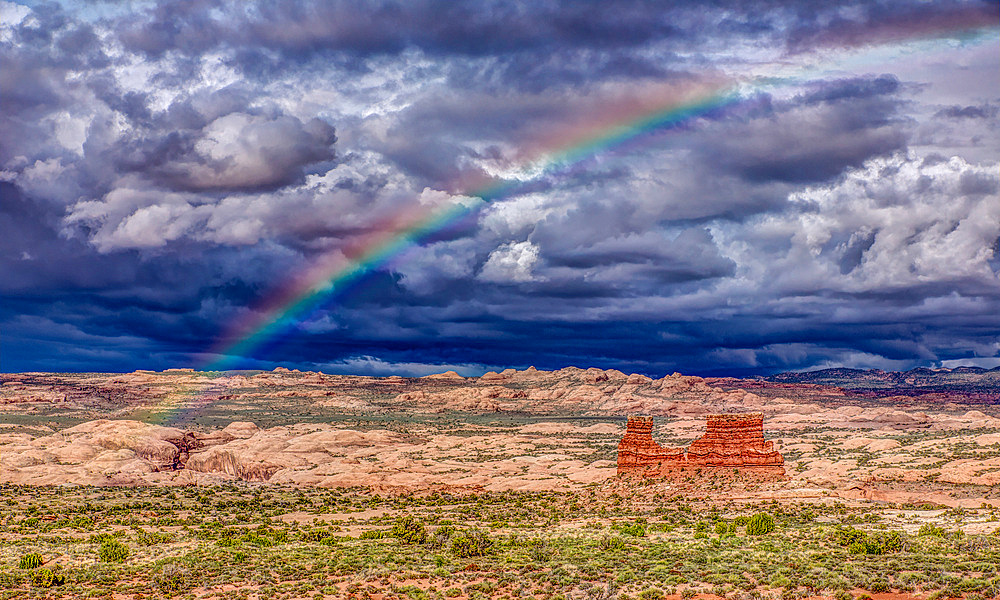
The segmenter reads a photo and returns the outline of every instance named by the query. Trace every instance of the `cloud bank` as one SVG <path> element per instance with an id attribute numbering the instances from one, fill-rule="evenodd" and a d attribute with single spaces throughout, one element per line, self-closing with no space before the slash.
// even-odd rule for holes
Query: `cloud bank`
<path id="1" fill-rule="evenodd" d="M 236 364 L 415 374 L 459 366 L 465 374 L 501 366 L 601 366 L 648 373 L 752 374 L 826 366 L 879 367 L 996 363 L 1000 318 L 1000 77 L 996 4 L 972 1 L 807 3 L 793 1 L 670 3 L 618 0 L 598 3 L 312 2 L 229 3 L 212 0 L 163 1 L 135 15 L 114 4 L 0 4 L 0 331 L 0 370 L 121 370 L 211 365 L 217 338 L 260 315 L 267 300 L 324 259 L 347 260 L 428 207 L 466 203 L 482 184 L 501 178 L 524 184 L 408 248 L 278 338 L 244 356 Z M 540 168 L 538 162 L 699 89 L 713 89 L 720 81 L 736 92 L 738 99 L 584 160 Z"/>

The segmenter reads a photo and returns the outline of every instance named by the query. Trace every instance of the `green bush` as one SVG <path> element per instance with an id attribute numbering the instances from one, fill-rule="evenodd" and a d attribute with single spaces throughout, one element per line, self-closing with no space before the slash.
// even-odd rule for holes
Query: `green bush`
<path id="1" fill-rule="evenodd" d="M 428 535 L 423 524 L 418 521 L 411 516 L 405 516 L 398 519 L 392 528 L 390 534 L 402 543 L 409 544 L 422 544 L 427 541 Z"/>
<path id="2" fill-rule="evenodd" d="M 191 573 L 184 567 L 176 563 L 169 562 L 164 564 L 154 577 L 154 581 L 157 587 L 162 591 L 168 593 L 175 593 L 185 591 L 193 587 L 191 580 Z"/>
<path id="3" fill-rule="evenodd" d="M 839 590 L 834 593 L 834 600 L 854 600 L 853 595 L 849 592 L 845 590 Z"/>
<path id="4" fill-rule="evenodd" d="M 46 587 L 60 586 L 65 583 L 65 578 L 63 575 L 54 573 L 50 568 L 38 568 L 32 575 L 32 584 L 38 587 Z"/>
<path id="5" fill-rule="evenodd" d="M 729 525 L 723 521 L 718 521 L 715 526 L 715 531 L 717 535 L 724 535 L 729 532 Z"/>
<path id="6" fill-rule="evenodd" d="M 746 531 L 748 535 L 765 535 L 774 531 L 775 526 L 773 517 L 767 513 L 757 513 L 750 518 L 747 524 L 747 529 Z"/>
<path id="7" fill-rule="evenodd" d="M 486 533 L 474 530 L 460 533 L 452 538 L 451 552 L 458 557 L 465 558 L 484 556 L 492 552 L 495 545 L 495 543 Z"/>
<path id="8" fill-rule="evenodd" d="M 321 542 L 325 539 L 331 537 L 328 531 L 320 529 L 308 529 L 303 531 L 299 535 L 300 539 L 305 542 Z"/>
<path id="9" fill-rule="evenodd" d="M 853 555 L 862 555 L 868 553 L 868 546 L 862 541 L 857 541 L 851 543 L 848 547 L 848 552 Z"/>
<path id="10" fill-rule="evenodd" d="M 876 580 L 871 582 L 866 586 L 869 591 L 876 593 L 883 593 L 888 592 L 891 590 L 890 586 L 888 582 L 884 580 Z"/>
<path id="11" fill-rule="evenodd" d="M 239 542 L 263 548 L 266 547 L 272 547 L 278 544 L 274 540 L 267 536 L 254 532 L 249 532 L 239 537 Z"/>
<path id="12" fill-rule="evenodd" d="M 599 546 L 603 551 L 610 551 L 621 550 L 625 548 L 626 544 L 622 538 L 615 536 L 605 536 L 600 539 Z"/>
<path id="13" fill-rule="evenodd" d="M 664 597 L 663 591 L 657 588 L 648 588 L 640 592 L 639 596 L 640 600 L 658 600 Z"/>
<path id="14" fill-rule="evenodd" d="M 849 553 L 855 555 L 879 555 L 902 551 L 906 545 L 906 535 L 897 531 L 886 531 L 869 534 L 850 527 L 837 530 L 838 541 L 846 546 Z"/>
<path id="15" fill-rule="evenodd" d="M 383 530 L 369 530 L 363 532 L 359 535 L 359 539 L 363 540 L 378 539 L 382 539 L 387 537 L 387 532 Z"/>
<path id="16" fill-rule="evenodd" d="M 129 549 L 123 544 L 115 539 L 104 541 L 99 548 L 98 555 L 101 562 L 116 562 L 118 563 L 125 562 L 129 555 Z"/>
<path id="17" fill-rule="evenodd" d="M 43 562 L 42 557 L 39 553 L 30 553 L 21 556 L 19 563 L 19 568 L 24 569 L 35 569 L 41 566 Z"/>
<path id="18" fill-rule="evenodd" d="M 944 537 L 948 534 L 943 528 L 928 523 L 921 526 L 918 531 L 917 535 L 922 537 L 925 536 Z"/>
<path id="19" fill-rule="evenodd" d="M 546 540 L 540 539 L 534 539 L 527 544 L 528 548 L 528 554 L 531 559 L 536 562 L 547 562 L 555 555 L 555 549 L 550 546 Z"/>
<path id="20" fill-rule="evenodd" d="M 637 521 L 636 522 L 628 525 L 623 525 L 620 529 L 624 534 L 636 537 L 645 537 L 647 532 L 647 527 L 645 522 Z"/>
<path id="21" fill-rule="evenodd" d="M 444 547 L 456 530 L 453 525 L 443 525 L 434 530 L 433 535 L 428 537 L 428 544 L 432 549 L 436 549 Z"/>

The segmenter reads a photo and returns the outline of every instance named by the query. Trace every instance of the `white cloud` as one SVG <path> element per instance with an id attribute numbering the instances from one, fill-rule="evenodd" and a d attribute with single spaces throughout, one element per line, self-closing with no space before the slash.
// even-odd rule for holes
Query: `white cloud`
<path id="1" fill-rule="evenodd" d="M 539 258 L 539 248 L 529 241 L 506 243 L 492 252 L 477 277 L 480 280 L 498 283 L 517 283 L 534 281 L 538 280 L 533 272 L 535 266 Z"/>
<path id="2" fill-rule="evenodd" d="M 502 370 L 502 367 L 491 367 L 486 365 L 471 363 L 447 364 L 412 362 L 397 362 L 387 361 L 371 356 L 356 356 L 337 361 L 318 364 L 314 367 L 322 372 L 332 374 L 366 375 L 371 376 L 389 376 L 394 375 L 408 377 L 418 377 L 450 371 L 454 371 L 463 376 L 478 376 L 489 370 Z"/>
<path id="3" fill-rule="evenodd" d="M 1000 282 L 991 262 L 995 257 L 995 244 L 1000 235 L 1000 165 L 973 165 L 957 156 L 947 160 L 925 160 L 911 154 L 869 160 L 862 168 L 851 170 L 833 184 L 808 188 L 790 195 L 791 210 L 761 217 L 744 224 L 715 226 L 712 232 L 725 242 L 726 253 L 737 262 L 743 279 L 780 293 L 832 289 L 849 293 L 896 290 L 921 285 L 967 280 L 998 289 Z"/>
<path id="4" fill-rule="evenodd" d="M 1000 357 L 979 357 L 975 358 L 967 358 L 941 361 L 940 366 L 944 368 L 952 369 L 965 366 L 989 369 L 1000 367 Z"/>

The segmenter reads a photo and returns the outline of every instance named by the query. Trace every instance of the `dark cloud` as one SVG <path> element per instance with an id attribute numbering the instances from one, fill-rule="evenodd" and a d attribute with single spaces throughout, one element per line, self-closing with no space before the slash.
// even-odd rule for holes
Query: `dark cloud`
<path id="1" fill-rule="evenodd" d="M 792 182 L 810 182 L 826 180 L 839 174 L 846 168 L 859 166 L 868 158 L 891 153 L 906 146 L 908 122 L 899 115 L 903 101 L 897 96 L 901 85 L 892 75 L 879 77 L 826 82 L 817 89 L 786 102 L 767 102 L 764 109 L 745 116 L 738 114 L 708 129 L 702 152 L 707 160 L 716 159 L 725 167 L 750 180 L 774 180 Z"/>
<path id="2" fill-rule="evenodd" d="M 144 174 L 166 188 L 185 191 L 272 190 L 302 181 L 306 166 L 334 159 L 335 130 L 330 124 L 316 118 L 303 122 L 289 115 L 229 112 L 203 125 L 199 130 L 159 127 L 146 138 L 137 140 L 124 150 L 120 162 L 121 168 Z"/>
<path id="3" fill-rule="evenodd" d="M 933 60 L 956 68 L 921 69 L 919 52 L 885 60 L 864 54 L 869 44 L 953 37 L 996 24 L 995 4 L 946 0 L 823 4 L 796 1 L 463 3 L 437 0 L 360 2 L 170 0 L 133 14 L 107 4 L 96 19 L 76 6 L 5 7 L 0 27 L 0 304 L 4 370 L 122 370 L 206 364 L 214 342 L 311 269 L 331 271 L 414 233 L 390 259 L 334 295 L 238 363 L 250 367 L 294 366 L 344 372 L 420 374 L 446 368 L 601 366 L 649 373 L 747 374 L 832 365 L 893 368 L 995 355 L 1000 310 L 995 85 L 975 79 L 997 61 L 969 37 L 963 46 L 943 44 Z M 418 225 L 436 211 L 473 203 L 479 193 L 488 204 L 423 231 Z M 700 102 L 738 91 L 742 98 L 704 111 Z M 679 117 L 655 128 L 646 120 L 673 111 Z"/>
<path id="4" fill-rule="evenodd" d="M 852 3 L 849 10 L 842 10 L 843 5 L 833 5 L 799 13 L 799 18 L 788 31 L 787 40 L 789 51 L 796 52 L 810 50 L 816 47 L 853 47 L 870 45 L 885 40 L 904 40 L 916 37 L 951 36 L 961 37 L 962 32 L 970 29 L 996 27 L 1000 20 L 994 1 L 954 1 L 922 2 L 890 1 L 867 3 Z"/>
<path id="5" fill-rule="evenodd" d="M 983 105 L 960 106 L 958 105 L 945 107 L 935 113 L 935 117 L 942 117 L 954 119 L 986 119 L 995 118 L 1000 110 L 997 106 L 989 104 L 981 104 Z"/>

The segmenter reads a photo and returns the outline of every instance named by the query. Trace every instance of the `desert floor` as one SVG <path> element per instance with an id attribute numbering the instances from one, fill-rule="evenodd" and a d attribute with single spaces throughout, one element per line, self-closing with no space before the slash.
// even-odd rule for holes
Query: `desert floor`
<path id="1" fill-rule="evenodd" d="M 599 598 L 720 597 L 736 599 L 872 596 L 877 600 L 955 596 L 983 600 L 1000 594 L 1000 409 L 978 398 L 954 395 L 865 397 L 817 385 L 755 385 L 674 375 L 658 379 L 594 369 L 508 371 L 468 380 L 449 373 L 420 379 L 344 377 L 289 371 L 239 373 L 5 374 L 0 389 L 0 597 L 364 598 Z M 628 413 L 656 415 L 655 438 L 665 446 L 683 446 L 702 434 L 705 414 L 749 410 L 765 413 L 765 433 L 785 456 L 787 475 L 773 481 L 726 469 L 689 470 L 658 481 L 615 476 L 616 449 Z M 775 522 L 773 531 L 759 533 L 749 522 L 758 513 Z M 20 568 L 35 553 L 43 565 Z"/>

